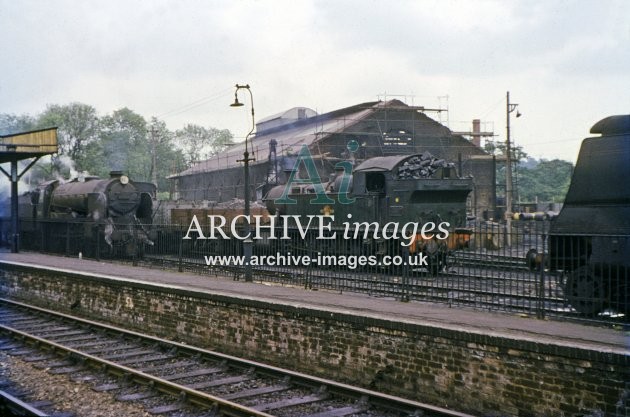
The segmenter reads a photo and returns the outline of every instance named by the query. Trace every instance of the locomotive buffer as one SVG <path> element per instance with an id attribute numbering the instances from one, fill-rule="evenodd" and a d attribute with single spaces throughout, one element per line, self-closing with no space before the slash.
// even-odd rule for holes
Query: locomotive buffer
<path id="1" fill-rule="evenodd" d="M 57 153 L 58 149 L 57 136 L 57 127 L 25 132 L 8 135 L 0 135 L 0 164 L 10 163 L 10 173 L 0 166 L 0 171 L 6 175 L 11 182 L 11 251 L 16 254 L 19 249 L 18 191 L 18 183 L 21 177 L 43 156 Z M 18 161 L 28 159 L 32 159 L 20 174 L 18 172 Z"/>

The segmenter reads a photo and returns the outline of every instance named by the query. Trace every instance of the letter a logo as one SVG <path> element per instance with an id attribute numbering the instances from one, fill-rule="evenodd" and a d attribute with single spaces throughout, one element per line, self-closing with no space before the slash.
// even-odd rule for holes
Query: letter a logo
<path id="1" fill-rule="evenodd" d="M 316 196 L 310 200 L 311 204 L 333 204 L 336 202 L 326 195 L 326 194 L 315 164 L 309 151 L 307 146 L 303 145 L 299 153 L 295 164 L 282 194 L 279 198 L 274 200 L 276 204 L 297 204 L 297 200 L 293 199 L 288 196 L 293 184 L 312 184 Z M 305 179 L 296 178 L 298 175 L 300 163 L 303 163 L 309 178 Z"/>

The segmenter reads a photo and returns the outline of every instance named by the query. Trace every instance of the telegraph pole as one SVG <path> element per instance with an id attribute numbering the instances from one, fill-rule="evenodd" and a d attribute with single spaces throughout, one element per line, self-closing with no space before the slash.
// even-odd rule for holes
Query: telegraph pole
<path id="1" fill-rule="evenodd" d="M 157 171 L 156 167 L 157 163 L 157 153 L 156 134 L 157 132 L 155 126 L 151 126 L 151 131 L 152 155 L 152 167 L 151 165 L 152 181 L 154 185 L 155 183 L 156 189 L 156 196 L 157 194 Z"/>
<path id="2" fill-rule="evenodd" d="M 517 109 L 518 104 L 514 103 L 510 103 L 510 94 L 508 90 L 506 97 L 506 170 L 505 203 L 506 207 L 505 216 L 506 221 L 505 242 L 506 246 L 511 247 L 511 235 L 512 205 L 513 184 L 512 183 L 512 157 L 510 131 L 510 113 Z M 520 117 L 521 113 L 517 111 L 516 118 Z"/>

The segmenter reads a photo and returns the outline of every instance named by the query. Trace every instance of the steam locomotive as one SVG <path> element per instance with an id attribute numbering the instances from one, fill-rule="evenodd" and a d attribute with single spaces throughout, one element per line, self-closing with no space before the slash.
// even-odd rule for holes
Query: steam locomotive
<path id="1" fill-rule="evenodd" d="M 422 253 L 427 256 L 428 269 L 434 275 L 446 267 L 448 252 L 467 246 L 471 233 L 466 227 L 466 205 L 468 196 L 473 188 L 472 178 L 459 178 L 454 165 L 426 153 L 420 154 L 377 157 L 366 160 L 354 168 L 351 175 L 338 172 L 328 182 L 320 184 L 307 184 L 281 185 L 271 188 L 264 199 L 269 213 L 292 221 L 292 216 L 335 215 L 330 229 L 339 231 L 342 236 L 347 223 L 359 228 L 356 234 L 349 233 L 360 244 L 348 245 L 339 236 L 334 240 L 313 239 L 315 246 L 314 251 L 325 253 L 346 254 L 350 251 L 360 250 L 361 254 L 394 255 Z M 413 223 L 424 226 L 427 233 L 415 233 L 407 243 L 401 236 L 392 238 L 374 233 L 376 227 L 385 228 L 388 223 L 394 227 Z M 327 203 L 313 204 L 313 199 L 323 190 Z M 289 228 L 298 226 L 290 223 Z"/>
<path id="2" fill-rule="evenodd" d="M 152 183 L 132 181 L 120 171 L 112 171 L 108 179 L 93 177 L 77 178 L 65 183 L 58 180 L 53 180 L 42 183 L 37 188 L 22 195 L 19 200 L 19 214 L 22 234 L 41 235 L 42 239 L 55 240 L 51 233 L 57 220 L 65 222 L 71 219 L 72 223 L 82 224 L 84 237 L 89 241 L 93 239 L 93 225 L 102 226 L 102 237 L 111 249 L 116 245 L 126 246 L 125 252 L 129 254 L 137 250 L 137 245 L 146 244 L 152 245 L 146 225 L 152 223 L 153 204 L 156 194 L 156 186 Z M 45 242 L 51 244 L 55 242 Z"/>
<path id="3" fill-rule="evenodd" d="M 583 141 L 563 208 L 550 227 L 548 246 L 549 254 L 548 265 L 551 270 L 560 271 L 567 277 L 564 286 L 564 297 L 572 307 L 584 315 L 595 315 L 609 309 L 626 314 L 630 313 L 630 298 L 628 284 L 630 280 L 630 187 L 627 182 L 630 177 L 630 115 L 610 116 L 598 122 L 591 128 L 590 133 L 602 136 L 588 138 Z"/>

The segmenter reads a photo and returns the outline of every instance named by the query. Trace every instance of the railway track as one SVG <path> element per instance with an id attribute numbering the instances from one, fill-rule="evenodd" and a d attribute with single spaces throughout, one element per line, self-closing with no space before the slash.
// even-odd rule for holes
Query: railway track
<path id="1" fill-rule="evenodd" d="M 6 391 L 0 389 L 0 415 L 7 416 L 41 417 L 56 417 L 54 413 L 50 414 L 39 408 L 41 406 L 33 405 Z"/>
<path id="2" fill-rule="evenodd" d="M 246 416 L 334 417 L 347 416 L 365 417 L 438 416 L 467 416 L 465 414 L 279 368 L 145 335 L 0 298 L 0 332 L 13 338 L 0 344 L 0 349 L 39 365 L 56 374 L 68 374 L 85 381 L 93 381 L 95 390 L 112 392 L 119 401 L 140 401 L 152 414 L 198 416 L 215 415 L 241 417 Z"/>
<path id="3" fill-rule="evenodd" d="M 498 254 L 488 253 L 483 253 L 463 251 L 458 251 L 451 255 L 452 259 L 456 264 L 469 267 L 482 267 L 488 269 L 499 269 L 507 271 L 529 271 L 525 254 L 519 255 Z"/>

